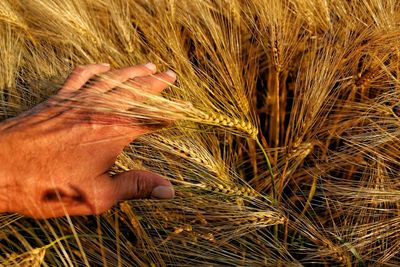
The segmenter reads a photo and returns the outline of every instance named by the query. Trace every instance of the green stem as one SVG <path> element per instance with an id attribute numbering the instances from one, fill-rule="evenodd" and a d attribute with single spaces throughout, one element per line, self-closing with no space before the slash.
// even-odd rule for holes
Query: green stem
<path id="1" fill-rule="evenodd" d="M 271 178 L 272 196 L 273 202 L 273 204 L 276 208 L 277 204 L 277 197 L 275 185 L 275 180 L 272 168 L 268 155 L 260 142 L 258 138 L 256 138 L 256 141 L 258 145 L 262 151 L 266 160 L 268 168 Z M 274 236 L 276 241 L 278 241 L 278 236 L 279 230 L 278 225 L 274 225 Z"/>
<path id="2" fill-rule="evenodd" d="M 271 164 L 268 156 L 265 150 L 260 142 L 258 138 L 255 138 L 256 142 L 262 151 L 264 155 L 267 162 L 268 169 L 271 177 L 272 196 L 273 201 L 273 205 L 276 206 L 277 204 L 277 195 L 275 185 L 275 180 Z"/>

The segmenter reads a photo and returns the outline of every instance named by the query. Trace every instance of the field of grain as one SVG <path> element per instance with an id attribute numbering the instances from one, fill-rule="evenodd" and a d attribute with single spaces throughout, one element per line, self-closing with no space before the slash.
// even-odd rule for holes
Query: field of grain
<path id="1" fill-rule="evenodd" d="M 79 65 L 107 62 L 116 68 L 152 61 L 160 70 L 173 69 L 179 80 L 162 94 L 142 103 L 130 98 L 104 96 L 100 101 L 122 101 L 133 107 L 128 110 L 108 109 L 110 116 L 116 114 L 151 122 L 164 117 L 175 121 L 173 125 L 133 141 L 118 158 L 110 174 L 133 169 L 150 170 L 165 176 L 175 185 L 176 197 L 172 200 L 134 200 L 122 202 L 102 215 L 36 220 L 13 214 L 0 214 L 0 266 L 400 266 L 400 50 L 400 2 L 395 0 L 38 0 L 0 0 L 0 120 L 11 118 L 49 98 L 57 91 L 73 68 Z M 76 108 L 92 108 L 82 100 Z"/>

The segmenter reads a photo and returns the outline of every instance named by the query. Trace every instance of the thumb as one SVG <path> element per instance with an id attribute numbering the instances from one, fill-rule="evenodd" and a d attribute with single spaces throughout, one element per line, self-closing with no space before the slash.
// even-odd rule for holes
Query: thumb
<path id="1" fill-rule="evenodd" d="M 174 197 L 175 193 L 171 183 L 164 178 L 154 173 L 146 171 L 127 171 L 111 178 L 105 174 L 95 181 L 95 184 L 87 187 L 89 191 L 87 201 L 83 207 L 85 210 L 79 207 L 74 207 L 78 210 L 69 210 L 69 215 L 78 215 L 99 214 L 105 212 L 120 200 L 147 198 L 160 199 L 170 199 Z"/>
<path id="2" fill-rule="evenodd" d="M 113 188 L 112 191 L 114 195 L 114 199 L 117 201 L 121 200 L 134 199 L 146 198 L 163 199 L 169 199 L 174 197 L 175 193 L 171 183 L 166 179 L 154 173 L 146 171 L 128 171 L 108 179 L 113 179 L 111 184 Z"/>

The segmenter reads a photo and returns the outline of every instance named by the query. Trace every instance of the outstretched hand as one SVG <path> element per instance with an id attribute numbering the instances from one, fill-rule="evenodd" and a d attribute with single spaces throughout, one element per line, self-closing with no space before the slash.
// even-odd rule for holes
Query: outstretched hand
<path id="1" fill-rule="evenodd" d="M 57 217 L 67 215 L 86 215 L 103 213 L 120 200 L 140 198 L 152 198 L 165 199 L 174 197 L 174 191 L 170 182 L 156 174 L 145 171 L 129 171 L 110 178 L 107 173 L 124 147 L 137 137 L 150 131 L 155 128 L 142 127 L 137 124 L 125 124 L 110 117 L 107 123 L 95 123 L 104 120 L 104 114 L 89 112 L 84 116 L 73 108 L 67 109 L 61 105 L 54 105 L 51 99 L 45 103 L 24 114 L 0 123 L 0 212 L 14 212 L 37 218 Z M 176 76 L 170 71 L 158 74 L 154 64 L 149 63 L 111 71 L 108 64 L 96 64 L 78 67 L 72 73 L 55 97 L 72 93 L 77 97 L 92 90 L 106 94 L 119 94 L 115 91 L 121 90 L 121 95 L 127 96 L 118 85 L 131 82 L 153 94 L 157 94 L 164 90 L 169 84 L 175 82 Z M 91 78 L 100 74 L 108 79 L 98 79 L 88 83 Z"/>

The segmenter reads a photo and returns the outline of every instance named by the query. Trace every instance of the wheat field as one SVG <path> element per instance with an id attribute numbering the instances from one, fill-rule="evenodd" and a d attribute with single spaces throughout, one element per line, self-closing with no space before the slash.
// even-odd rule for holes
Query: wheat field
<path id="1" fill-rule="evenodd" d="M 133 107 L 128 110 L 108 109 L 108 113 L 139 118 L 144 123 L 167 117 L 176 123 L 133 141 L 118 158 L 109 175 L 132 169 L 150 170 L 165 176 L 175 185 L 176 197 L 172 200 L 133 200 L 120 203 L 102 215 L 36 220 L 13 214 L 0 214 L 0 266 L 400 266 L 400 260 L 400 57 L 400 2 L 395 0 L 92 0 L 0 0 L 0 120 L 14 117 L 54 95 L 72 70 L 79 65 L 107 62 L 116 68 L 152 61 L 162 70 L 173 69 L 179 80 L 160 96 L 151 96 L 150 101 L 140 102 L 121 96 L 103 96 L 100 101 L 120 101 Z M 76 108 L 92 108 L 82 100 Z"/>

